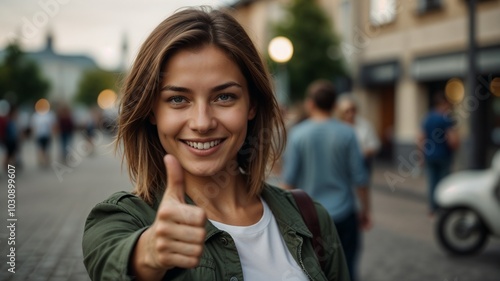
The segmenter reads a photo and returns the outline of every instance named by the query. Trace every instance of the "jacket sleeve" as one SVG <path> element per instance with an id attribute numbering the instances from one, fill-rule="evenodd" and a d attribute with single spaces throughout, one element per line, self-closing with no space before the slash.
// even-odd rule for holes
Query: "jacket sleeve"
<path id="1" fill-rule="evenodd" d="M 336 229 L 332 219 L 324 207 L 320 203 L 315 202 L 317 212 L 320 223 L 322 244 L 324 248 L 326 263 L 326 268 L 324 272 L 328 280 L 341 281 L 350 281 L 350 278 L 342 246 Z"/>
<path id="2" fill-rule="evenodd" d="M 84 258 L 84 263 L 91 279 L 96 281 L 113 280 L 134 280 L 128 269 L 129 261 L 134 249 L 136 243 L 142 232 L 146 230 L 149 225 L 138 215 L 139 209 L 134 208 L 133 204 L 126 204 L 117 199 L 108 199 L 107 201 L 97 204 L 90 213 L 87 219 L 84 232 L 82 245 Z M 124 198 L 127 201 L 132 202 L 132 200 Z"/>

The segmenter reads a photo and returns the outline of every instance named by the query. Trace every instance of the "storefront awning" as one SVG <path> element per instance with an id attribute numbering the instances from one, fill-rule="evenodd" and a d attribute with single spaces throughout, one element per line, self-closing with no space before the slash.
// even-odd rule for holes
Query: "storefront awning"
<path id="1" fill-rule="evenodd" d="M 458 52 L 456 53 L 452 53 L 437 55 L 422 57 L 415 59 L 411 65 L 411 74 L 412 78 L 418 81 L 427 81 L 446 80 L 455 77 L 465 77 L 467 73 L 468 63 L 467 52 Z M 489 74 L 500 73 L 500 47 L 491 47 L 489 48 L 484 48 L 479 50 L 477 56 L 477 69 L 479 74 Z"/>
<path id="2" fill-rule="evenodd" d="M 363 65 L 361 68 L 360 77 L 362 85 L 367 86 L 377 85 L 381 85 L 393 83 L 398 80 L 401 75 L 401 69 L 400 64 L 398 60 L 393 60 L 389 61 L 367 65 Z"/>

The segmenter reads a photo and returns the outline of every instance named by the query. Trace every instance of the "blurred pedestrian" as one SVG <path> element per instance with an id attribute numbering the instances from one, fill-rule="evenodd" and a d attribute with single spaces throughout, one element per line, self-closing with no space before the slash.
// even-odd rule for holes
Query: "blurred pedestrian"
<path id="1" fill-rule="evenodd" d="M 187 8 L 175 13 L 157 26 L 143 45 L 125 83 L 119 115 L 116 149 L 123 149 L 124 159 L 135 185 L 134 192 L 118 192 L 94 207 L 87 219 L 83 239 L 84 262 L 92 280 L 311 280 L 348 280 L 348 272 L 335 228 L 325 209 L 317 203 L 313 208 L 317 215 L 315 222 L 325 249 L 320 257 L 316 254 L 312 238 L 291 193 L 264 182 L 266 171 L 280 155 L 285 144 L 283 119 L 272 89 L 271 81 L 266 66 L 243 27 L 227 12 L 205 8 Z"/>
<path id="2" fill-rule="evenodd" d="M 18 109 L 16 105 L 12 105 L 7 116 L 5 120 L 5 128 L 4 126 L 5 131 L 3 134 L 3 139 L 6 152 L 4 159 L 3 166 L 5 169 L 9 164 L 16 166 L 17 164 L 17 152 L 18 152 L 21 135 L 18 126 L 17 122 L 18 116 Z"/>
<path id="3" fill-rule="evenodd" d="M 94 152 L 95 148 L 94 138 L 95 138 L 97 128 L 99 123 L 100 117 L 100 110 L 96 107 L 94 107 L 88 110 L 84 123 L 85 135 L 85 136 L 90 146 L 90 155 Z"/>
<path id="4" fill-rule="evenodd" d="M 31 115 L 27 110 L 23 110 L 21 107 L 18 112 L 18 116 L 17 121 L 19 133 L 20 134 L 17 153 L 16 169 L 21 170 L 24 166 L 23 155 L 24 142 L 29 139 L 30 139 L 31 135 L 30 117 Z"/>
<path id="5" fill-rule="evenodd" d="M 56 122 L 56 118 L 51 110 L 49 106 L 38 110 L 33 114 L 31 122 L 32 132 L 38 147 L 38 162 L 41 167 L 47 167 L 50 162 L 50 148 L 53 131 L 54 131 Z"/>
<path id="6" fill-rule="evenodd" d="M 371 123 L 367 120 L 359 115 L 358 105 L 354 97 L 350 94 L 341 94 L 337 102 L 336 111 L 337 117 L 342 121 L 353 127 L 354 129 L 362 152 L 364 165 L 367 170 L 369 175 L 371 175 L 373 163 L 373 159 L 381 147 L 380 141 Z"/>
<path id="7" fill-rule="evenodd" d="M 438 92 L 434 97 L 433 101 L 434 105 L 433 109 L 427 114 L 423 120 L 421 130 L 417 140 L 418 146 L 424 157 L 420 158 L 425 160 L 426 171 L 428 182 L 429 214 L 432 217 L 437 210 L 438 206 L 435 200 L 435 189 L 440 180 L 441 180 L 450 173 L 453 159 L 454 153 L 460 146 L 460 142 L 455 120 L 452 116 L 452 105 L 448 100 L 443 92 Z"/>
<path id="8" fill-rule="evenodd" d="M 1 104 L 0 102 L 0 142 L 2 146 L 5 146 L 5 139 L 8 116 L 10 109 L 10 104 Z"/>
<path id="9" fill-rule="evenodd" d="M 284 156 L 282 177 L 285 189 L 299 188 L 305 191 L 326 208 L 330 215 L 337 229 L 344 251 L 352 281 L 356 279 L 356 263 L 360 247 L 360 228 L 370 229 L 370 216 L 369 191 L 367 187 L 367 172 L 363 165 L 359 145 L 354 130 L 349 126 L 332 118 L 332 113 L 336 97 L 335 89 L 331 82 L 324 80 L 319 80 L 314 82 L 308 87 L 305 105 L 309 118 L 292 127 Z M 356 206 L 359 198 L 360 207 Z"/>
<path id="10" fill-rule="evenodd" d="M 71 108 L 66 104 L 62 104 L 58 110 L 57 118 L 58 126 L 58 130 L 60 138 L 61 148 L 61 159 L 63 163 L 66 163 L 73 134 L 74 130 L 74 123 L 72 115 Z"/>

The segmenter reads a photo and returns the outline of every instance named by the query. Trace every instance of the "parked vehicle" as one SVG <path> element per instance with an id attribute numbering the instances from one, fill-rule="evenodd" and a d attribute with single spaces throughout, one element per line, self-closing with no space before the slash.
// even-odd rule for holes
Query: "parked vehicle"
<path id="1" fill-rule="evenodd" d="M 441 209 L 438 215 L 436 226 L 436 232 L 437 238 L 442 247 L 448 252 L 455 255 L 467 255 L 476 253 L 484 247 L 489 237 L 500 237 L 500 151 L 497 151 L 493 159 L 490 169 L 476 171 L 468 170 L 451 174 L 439 183 L 436 190 L 436 200 Z"/>

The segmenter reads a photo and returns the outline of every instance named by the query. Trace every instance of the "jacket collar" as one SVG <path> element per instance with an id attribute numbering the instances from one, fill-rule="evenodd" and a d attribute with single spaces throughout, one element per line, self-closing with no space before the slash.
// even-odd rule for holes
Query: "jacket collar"
<path id="1" fill-rule="evenodd" d="M 301 215 L 290 192 L 265 183 L 265 186 L 262 192 L 262 196 L 272 211 L 283 233 L 292 231 L 307 237 L 312 238 L 312 234 L 303 220 Z"/>

